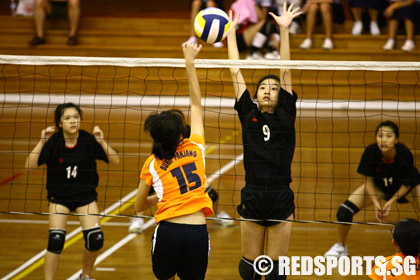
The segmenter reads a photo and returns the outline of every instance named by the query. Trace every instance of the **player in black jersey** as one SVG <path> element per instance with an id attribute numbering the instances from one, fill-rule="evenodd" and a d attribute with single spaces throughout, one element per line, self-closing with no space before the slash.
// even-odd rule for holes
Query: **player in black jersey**
<path id="1" fill-rule="evenodd" d="M 102 130 L 97 125 L 93 130 L 93 135 L 80 129 L 82 111 L 78 106 L 72 103 L 65 103 L 57 106 L 55 114 L 56 133 L 54 126 L 48 127 L 42 131 L 40 140 L 28 157 L 26 163 L 26 168 L 33 169 L 45 163 L 47 167 L 47 188 L 49 204 L 49 221 L 50 231 L 44 269 L 46 280 L 54 279 L 59 262 L 59 258 L 65 242 L 67 216 L 71 211 L 79 214 L 85 242 L 82 273 L 78 279 L 88 279 L 99 251 L 103 245 L 103 234 L 99 225 L 99 210 L 96 202 L 97 198 L 96 188 L 99 180 L 96 165 L 97 159 L 116 164 L 120 161 L 116 151 L 105 141 Z"/>
<path id="2" fill-rule="evenodd" d="M 235 106 L 242 124 L 242 136 L 243 140 L 245 177 L 246 184 L 241 193 L 241 203 L 238 207 L 239 214 L 244 218 L 254 220 L 241 222 L 241 239 L 243 256 L 239 264 L 239 272 L 242 279 L 261 279 L 261 276 L 254 271 L 253 262 L 259 255 L 267 255 L 275 260 L 288 254 L 288 250 L 292 226 L 291 222 L 282 223 L 277 220 L 291 220 L 294 216 L 294 195 L 289 186 L 291 179 L 291 164 L 295 147 L 295 131 L 296 105 L 297 95 L 292 89 L 291 69 L 280 69 L 280 77 L 272 75 L 264 77 L 260 80 L 253 100 L 248 91 L 240 69 L 232 67 L 230 70 L 236 95 L 236 101 Z M 290 60 L 289 34 L 288 29 L 293 19 L 300 14 L 299 8 L 293 9 L 293 4 L 287 8 L 286 2 L 283 7 L 283 15 L 279 17 L 270 13 L 276 21 L 281 32 L 280 57 L 284 60 Z M 233 20 L 230 12 L 231 25 L 228 35 L 228 45 L 229 59 L 240 59 L 237 47 L 235 29 L 238 23 L 238 16 Z M 285 275 L 278 275 L 278 262 L 274 261 L 272 272 L 266 275 L 266 279 L 286 279 Z"/>
<path id="3" fill-rule="evenodd" d="M 356 189 L 338 209 L 337 214 L 338 221 L 343 222 L 352 222 L 353 216 L 361 210 L 373 204 L 376 211 L 376 217 L 379 222 L 383 223 L 389 213 L 394 202 L 401 203 L 409 202 L 405 197 L 414 189 L 416 190 L 411 193 L 415 195 L 414 202 L 415 207 L 419 210 L 420 183 L 419 174 L 417 169 L 414 165 L 413 156 L 410 150 L 403 144 L 399 142 L 399 129 L 397 125 L 390 121 L 386 121 L 379 124 L 376 130 L 376 143 L 369 145 L 365 150 L 363 154 L 358 168 L 358 172 L 366 177 L 365 183 Z M 348 255 L 346 240 L 350 229 L 350 225 L 340 224 L 338 227 L 338 242 L 332 246 L 325 256 L 339 257 Z M 381 198 L 386 201 L 384 205 L 381 205 Z"/>

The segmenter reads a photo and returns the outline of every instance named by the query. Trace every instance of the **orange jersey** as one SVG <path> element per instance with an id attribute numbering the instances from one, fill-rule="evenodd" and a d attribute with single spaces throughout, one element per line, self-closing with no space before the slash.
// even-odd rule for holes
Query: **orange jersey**
<path id="1" fill-rule="evenodd" d="M 375 271 L 375 269 L 379 269 L 381 268 L 376 265 L 373 267 L 371 275 L 368 277 L 374 280 L 420 280 L 420 273 L 419 268 L 420 264 L 418 255 L 415 259 L 416 261 L 417 262 L 410 265 L 414 266 L 415 264 L 415 275 L 408 275 L 404 274 L 404 258 L 407 256 L 401 253 L 398 253 L 392 256 L 386 257 L 384 264 L 386 264 L 386 275 L 377 275 Z M 397 261 L 401 266 L 400 265 L 401 274 L 399 275 L 393 275 L 393 273 L 392 269 L 396 268 L 392 262 L 392 257 L 397 256 L 401 257 L 401 262 Z"/>
<path id="2" fill-rule="evenodd" d="M 159 201 L 157 205 L 158 209 L 155 214 L 156 223 L 167 219 L 190 214 L 203 210 L 206 217 L 213 214 L 212 203 L 211 199 L 205 191 L 206 184 L 205 167 L 205 143 L 203 137 L 196 135 L 191 135 L 191 137 L 183 140 L 177 148 L 174 158 L 167 160 L 161 160 L 152 155 L 147 159 L 143 167 L 140 177 L 148 185 L 153 187 L 159 199 Z"/>

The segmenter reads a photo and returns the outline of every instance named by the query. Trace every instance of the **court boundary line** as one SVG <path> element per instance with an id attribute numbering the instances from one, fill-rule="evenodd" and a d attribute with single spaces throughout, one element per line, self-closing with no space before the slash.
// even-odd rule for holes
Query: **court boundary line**
<path id="1" fill-rule="evenodd" d="M 135 233 L 130 233 L 125 237 L 118 242 L 116 243 L 104 252 L 98 256 L 94 264 L 94 267 L 100 263 L 104 260 L 122 247 L 133 239 L 139 234 Z M 155 219 L 150 219 L 150 220 L 146 222 L 143 226 L 143 231 L 155 224 Z M 78 271 L 68 278 L 66 279 L 69 280 L 75 279 L 77 280 L 77 278 L 83 270 L 79 269 Z"/>
<path id="2" fill-rule="evenodd" d="M 17 275 L 32 265 L 44 256 L 46 252 L 46 248 L 39 253 L 14 270 L 2 278 L 0 280 L 7 280 Z M 101 214 L 108 214 L 108 213 L 113 211 L 114 210 L 122 204 L 127 202 L 136 194 L 137 190 L 138 189 L 135 189 L 120 200 L 116 202 L 112 205 L 103 211 Z M 82 232 L 82 227 L 80 226 L 74 230 L 67 235 L 66 236 L 66 242 L 78 234 Z M 20 278 L 13 278 L 16 279 L 22 279 Z"/>
<path id="3" fill-rule="evenodd" d="M 7 178 L 1 182 L 0 183 L 0 187 L 7 184 L 11 182 L 15 179 L 19 177 L 24 173 L 21 172 L 19 172 L 13 175 L 8 178 Z"/>

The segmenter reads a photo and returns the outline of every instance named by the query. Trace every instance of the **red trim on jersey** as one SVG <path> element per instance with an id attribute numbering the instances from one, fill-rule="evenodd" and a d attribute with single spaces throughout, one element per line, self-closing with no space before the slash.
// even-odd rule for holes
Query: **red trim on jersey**
<path id="1" fill-rule="evenodd" d="M 66 149 L 74 149 L 77 145 L 77 141 L 76 144 L 72 147 L 70 147 L 66 145 L 65 146 Z"/>
<path id="2" fill-rule="evenodd" d="M 382 161 L 387 164 L 390 164 L 394 162 L 394 159 L 393 159 L 389 161 L 385 160 L 386 159 L 382 157 Z"/>

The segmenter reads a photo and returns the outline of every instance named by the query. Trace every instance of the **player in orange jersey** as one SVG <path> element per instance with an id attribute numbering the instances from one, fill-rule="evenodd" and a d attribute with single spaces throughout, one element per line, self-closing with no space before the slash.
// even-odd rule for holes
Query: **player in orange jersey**
<path id="1" fill-rule="evenodd" d="M 383 275 L 378 275 L 379 267 L 375 265 L 370 276 L 369 277 L 374 280 L 389 280 L 393 279 L 397 280 L 416 280 L 420 279 L 420 273 L 419 269 L 420 265 L 419 261 L 420 241 L 420 222 L 413 219 L 404 219 L 399 221 L 392 232 L 392 244 L 396 249 L 396 254 L 392 256 L 387 257 L 383 265 L 387 266 L 382 272 Z M 412 256 L 412 262 L 408 263 L 407 257 Z M 393 258 L 395 259 L 393 264 Z"/>
<path id="2" fill-rule="evenodd" d="M 205 190 L 206 185 L 205 168 L 205 150 L 204 131 L 201 101 L 201 94 L 194 61 L 203 46 L 185 42 L 183 49 L 188 77 L 191 102 L 191 126 L 190 137 L 188 137 L 188 126 L 181 111 L 177 110 L 164 111 L 160 113 L 151 114 L 145 121 L 145 131 L 149 132 L 153 139 L 152 155 L 146 160 L 142 170 L 135 205 L 135 211 L 140 212 L 156 204 L 158 208 L 155 215 L 157 225 L 152 242 L 152 261 L 154 274 L 159 279 L 174 279 L 176 274 L 182 279 L 204 279 L 207 268 L 208 258 L 210 248 L 209 239 L 205 218 L 213 214 L 212 202 Z M 148 195 L 152 185 L 156 193 L 153 197 Z"/>

